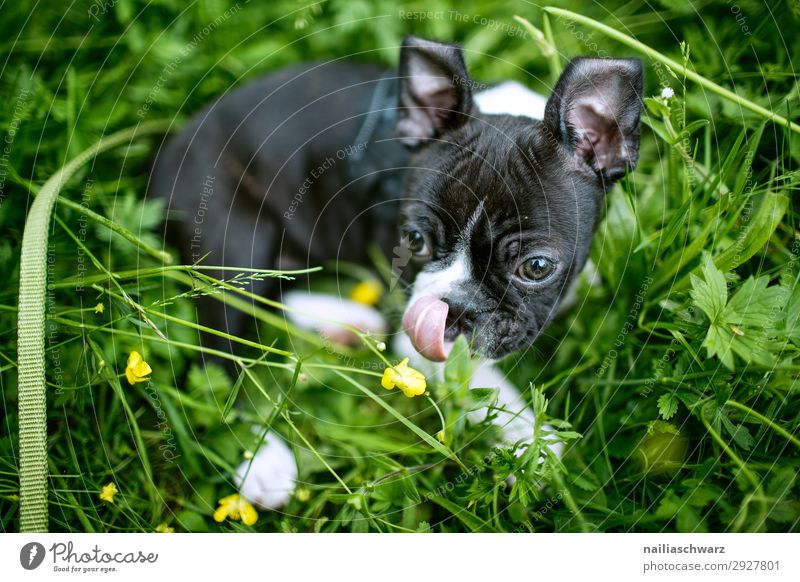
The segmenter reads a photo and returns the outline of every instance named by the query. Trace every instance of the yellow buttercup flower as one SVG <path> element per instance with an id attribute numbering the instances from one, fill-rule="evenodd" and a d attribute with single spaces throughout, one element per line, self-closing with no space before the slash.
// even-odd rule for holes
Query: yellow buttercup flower
<path id="1" fill-rule="evenodd" d="M 146 363 L 141 355 L 137 351 L 132 351 L 129 356 L 125 372 L 126 377 L 129 383 L 132 385 L 139 382 L 144 382 L 149 380 L 149 375 L 152 371 L 151 367 Z"/>
<path id="2" fill-rule="evenodd" d="M 102 314 L 104 311 L 105 307 L 103 303 L 98 303 L 94 308 L 94 313 L 97 314 Z"/>
<path id="3" fill-rule="evenodd" d="M 174 533 L 174 528 L 169 526 L 165 523 L 161 523 L 155 528 L 155 532 L 160 533 Z"/>
<path id="4" fill-rule="evenodd" d="M 379 281 L 375 280 L 369 280 L 357 284 L 350 293 L 350 299 L 356 302 L 370 306 L 376 305 L 380 299 L 383 293 L 383 287 Z"/>
<path id="5" fill-rule="evenodd" d="M 409 359 L 405 358 L 398 364 L 392 367 L 386 368 L 382 377 L 381 384 L 385 389 L 390 390 L 394 388 L 399 388 L 408 397 L 418 396 L 425 393 L 427 386 L 425 376 L 420 372 L 408 366 Z"/>
<path id="6" fill-rule="evenodd" d="M 237 493 L 223 498 L 218 501 L 219 506 L 215 511 L 213 515 L 214 521 L 221 522 L 227 518 L 233 520 L 241 520 L 244 524 L 249 526 L 254 524 L 257 520 L 257 513 L 253 506 L 245 499 Z"/>
<path id="7" fill-rule="evenodd" d="M 114 497 L 118 492 L 116 485 L 112 482 L 104 486 L 103 487 L 99 496 L 101 500 L 105 501 L 109 503 L 114 503 Z"/>

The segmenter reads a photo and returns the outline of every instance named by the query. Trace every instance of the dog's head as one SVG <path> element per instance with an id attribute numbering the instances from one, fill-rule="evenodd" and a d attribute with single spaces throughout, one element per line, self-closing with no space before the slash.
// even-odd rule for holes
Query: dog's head
<path id="1" fill-rule="evenodd" d="M 450 344 L 460 333 L 468 337 L 477 353 L 496 359 L 531 345 L 555 314 L 562 296 L 585 264 L 605 193 L 637 163 L 643 70 L 639 60 L 578 58 L 568 64 L 549 98 L 542 121 L 520 116 L 480 114 L 475 104 L 461 48 L 408 36 L 404 41 L 400 59 L 400 89 L 397 131 L 402 142 L 415 150 L 406 179 L 401 227 L 401 246 L 411 258 L 411 298 L 402 324 L 417 350 L 430 360 L 444 360 Z"/>

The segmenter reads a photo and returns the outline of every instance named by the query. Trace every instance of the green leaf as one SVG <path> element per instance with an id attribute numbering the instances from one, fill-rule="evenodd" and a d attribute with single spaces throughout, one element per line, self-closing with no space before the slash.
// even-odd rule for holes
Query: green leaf
<path id="1" fill-rule="evenodd" d="M 660 396 L 658 400 L 658 406 L 660 415 L 666 420 L 670 420 L 676 413 L 678 409 L 679 400 L 674 393 L 667 393 Z"/>
<path id="2" fill-rule="evenodd" d="M 190 394 L 196 397 L 201 397 L 213 394 L 226 395 L 230 393 L 232 386 L 230 381 L 224 369 L 217 364 L 210 362 L 203 367 L 197 365 L 193 365 L 189 372 L 187 379 Z"/>
<path id="3" fill-rule="evenodd" d="M 717 357 L 728 369 L 733 370 L 734 366 L 733 352 L 731 346 L 733 339 L 733 332 L 726 332 L 722 327 L 712 324 L 709 328 L 706 336 L 703 342 L 702 347 L 706 348 L 709 357 Z"/>
<path id="4" fill-rule="evenodd" d="M 792 523 L 796 521 L 800 512 L 800 506 L 797 502 L 783 501 L 779 501 L 773 505 L 768 511 L 767 518 L 778 523 Z"/>
<path id="5" fill-rule="evenodd" d="M 584 469 L 583 471 L 572 478 L 572 484 L 577 487 L 585 491 L 596 491 L 601 488 L 601 487 L 597 479 L 588 469 Z"/>
<path id="6" fill-rule="evenodd" d="M 404 495 L 411 501 L 416 504 L 421 503 L 421 497 L 414 482 L 414 478 L 408 475 L 404 475 L 397 480 Z"/>
<path id="7" fill-rule="evenodd" d="M 689 390 L 679 389 L 676 394 L 676 397 L 690 410 L 691 410 L 700 403 L 700 396 L 694 392 Z"/>
<path id="8" fill-rule="evenodd" d="M 495 388 L 475 388 L 468 390 L 469 402 L 467 406 L 467 411 L 474 411 L 494 405 L 497 401 L 499 393 L 499 389 Z"/>
<path id="9" fill-rule="evenodd" d="M 656 116 L 663 117 L 669 116 L 669 110 L 668 106 L 664 103 L 662 99 L 655 98 L 649 97 L 645 97 L 643 101 L 649 112 Z"/>
<path id="10" fill-rule="evenodd" d="M 720 418 L 723 426 L 733 439 L 738 446 L 747 451 L 751 449 L 755 441 L 745 426 L 741 425 L 734 425 L 725 414 L 720 414 Z"/>
<path id="11" fill-rule="evenodd" d="M 690 292 L 694 304 L 706 314 L 711 322 L 702 345 L 707 349 L 709 357 L 716 356 L 730 370 L 734 369 L 734 353 L 746 362 L 772 367 L 777 360 L 773 352 L 781 347 L 769 341 L 783 320 L 783 306 L 787 298 L 787 290 L 781 285 L 769 286 L 769 277 L 748 278 L 728 301 L 724 275 L 706 255 L 702 267 L 703 279 L 691 274 L 692 288 Z"/>
<path id="12" fill-rule="evenodd" d="M 684 497 L 685 502 L 696 508 L 701 509 L 710 503 L 716 502 L 725 493 L 717 487 L 700 482 L 689 489 Z M 685 480 L 683 485 L 689 485 Z"/>
<path id="13" fill-rule="evenodd" d="M 709 254 L 705 254 L 702 266 L 703 281 L 692 273 L 691 277 L 692 287 L 690 295 L 695 305 L 707 315 L 711 322 L 715 323 L 725 307 L 727 300 L 727 287 L 724 275 L 714 264 Z"/>
<path id="14" fill-rule="evenodd" d="M 754 184 L 752 183 L 753 177 L 752 165 L 756 157 L 758 146 L 761 141 L 762 135 L 766 125 L 765 123 L 761 123 L 754 133 L 748 139 L 747 149 L 742 162 L 742 165 L 737 168 L 737 177 L 734 187 L 731 192 L 732 197 L 737 198 L 741 196 L 750 180 L 750 190 L 752 191 Z"/>
<path id="15" fill-rule="evenodd" d="M 228 423 L 232 418 L 230 415 L 232 409 L 238 397 L 244 378 L 244 373 L 240 373 L 230 392 L 220 415 L 224 422 Z"/>
<path id="16" fill-rule="evenodd" d="M 688 504 L 683 503 L 677 515 L 676 525 L 678 532 L 695 533 L 703 533 L 707 532 L 707 527 L 704 521 L 695 508 Z"/>
<path id="17" fill-rule="evenodd" d="M 749 278 L 730 300 L 724 310 L 722 317 L 727 324 L 735 324 L 743 326 L 755 326 L 766 327 L 765 324 L 770 323 L 774 326 L 777 316 L 786 297 L 785 289 L 777 285 L 768 288 L 769 277 L 765 276 L 757 278 Z"/>
<path id="18" fill-rule="evenodd" d="M 460 385 L 468 385 L 472 371 L 472 362 L 470 356 L 469 343 L 464 335 L 459 335 L 452 348 L 445 365 L 445 381 Z"/>
<path id="19" fill-rule="evenodd" d="M 655 512 L 655 516 L 662 519 L 671 519 L 676 516 L 683 504 L 682 500 L 672 491 L 667 491 L 658 506 Z"/>
<path id="20" fill-rule="evenodd" d="M 744 229 L 741 236 L 736 239 L 732 244 L 715 258 L 715 264 L 723 271 L 728 271 L 737 267 L 749 259 L 765 246 L 780 223 L 789 205 L 789 199 L 785 195 L 770 192 L 765 195 L 763 200 L 755 214 L 748 223 L 748 228 Z"/>
<path id="21" fill-rule="evenodd" d="M 473 532 L 494 532 L 488 523 L 470 511 L 443 497 L 434 495 L 428 499 L 439 505 L 448 511 L 459 520 Z"/>
<path id="22" fill-rule="evenodd" d="M 800 345 L 800 285 L 795 280 L 793 288 L 785 309 L 786 318 L 785 325 L 786 333 L 787 337 L 797 345 Z"/>
<path id="23" fill-rule="evenodd" d="M 769 482 L 767 489 L 769 496 L 775 499 L 773 504 L 768 513 L 768 518 L 779 523 L 788 523 L 795 522 L 800 512 L 800 503 L 792 498 L 791 493 L 797 477 L 795 468 L 791 467 L 784 467 L 776 470 L 774 476 Z"/>
<path id="24" fill-rule="evenodd" d="M 208 526 L 204 517 L 204 516 L 197 512 L 188 509 L 179 513 L 176 518 L 176 523 L 183 529 L 190 532 L 208 532 Z"/>
<path id="25" fill-rule="evenodd" d="M 780 499 L 789 494 L 794 485 L 797 475 L 795 470 L 791 467 L 784 467 L 776 470 L 767 487 L 767 491 L 769 495 Z"/>
<path id="26" fill-rule="evenodd" d="M 690 135 L 696 131 L 709 125 L 709 121 L 705 119 L 698 119 L 686 125 L 681 133 L 682 137 Z"/>
<path id="27" fill-rule="evenodd" d="M 742 336 L 734 334 L 731 340 L 731 349 L 747 363 L 756 363 L 765 366 L 773 366 L 776 361 L 774 354 L 768 350 L 773 347 L 767 334 L 763 329 L 750 329 Z M 780 343 L 774 347 L 780 349 Z"/>
<path id="28" fill-rule="evenodd" d="M 693 201 L 691 197 L 687 197 L 686 201 L 674 213 L 669 223 L 659 236 L 652 240 L 658 240 L 665 248 L 670 246 L 681 231 L 685 231 L 687 227 L 687 221 L 691 216 L 691 205 Z M 646 241 L 640 244 L 641 247 Z"/>

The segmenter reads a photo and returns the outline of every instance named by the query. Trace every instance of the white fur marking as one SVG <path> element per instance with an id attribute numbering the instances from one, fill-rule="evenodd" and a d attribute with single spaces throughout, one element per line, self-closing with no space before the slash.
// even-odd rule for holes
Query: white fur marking
<path id="1" fill-rule="evenodd" d="M 465 245 L 468 245 L 470 239 L 475 226 L 480 217 L 484 207 L 485 202 L 486 198 L 482 198 L 472 215 L 469 219 L 461 236 L 463 241 Z"/>
<path id="2" fill-rule="evenodd" d="M 547 99 L 543 96 L 528 89 L 518 82 L 508 81 L 474 95 L 474 100 L 482 113 L 489 114 L 505 114 L 519 116 L 525 116 L 539 120 L 543 119 Z"/>
<path id="3" fill-rule="evenodd" d="M 253 458 L 240 464 L 235 473 L 235 480 L 240 490 L 240 494 L 252 503 L 266 509 L 274 509 L 284 506 L 289 502 L 298 474 L 297 466 L 292 451 L 275 433 L 269 432 L 265 442 Z M 246 475 L 246 480 L 242 482 Z"/>
<path id="4" fill-rule="evenodd" d="M 341 323 L 349 324 L 363 331 L 370 331 L 374 333 L 385 333 L 387 326 L 386 321 L 382 314 L 375 309 L 359 303 L 333 295 L 295 290 L 282 295 L 282 302 L 293 310 L 287 312 L 288 318 L 296 325 L 304 329 L 317 330 L 329 337 L 339 335 L 343 330 Z"/>
<path id="5" fill-rule="evenodd" d="M 436 271 L 421 271 L 417 276 L 413 284 L 413 290 L 408 305 L 413 305 L 422 295 L 433 295 L 440 299 L 444 298 L 464 281 L 470 277 L 470 262 L 466 250 L 462 249 L 457 254 L 454 261 L 446 268 Z"/>

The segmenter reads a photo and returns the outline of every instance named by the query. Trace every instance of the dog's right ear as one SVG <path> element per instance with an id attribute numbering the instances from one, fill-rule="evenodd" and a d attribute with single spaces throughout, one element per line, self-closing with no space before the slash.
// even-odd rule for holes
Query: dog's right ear
<path id="1" fill-rule="evenodd" d="M 429 139 L 437 137 L 462 125 L 467 119 L 472 106 L 472 98 L 469 79 L 461 48 L 455 45 L 440 43 L 412 36 L 406 36 L 402 43 L 399 68 L 400 86 L 397 132 L 403 144 L 410 147 L 417 147 Z"/>
<path id="2" fill-rule="evenodd" d="M 596 172 L 607 188 L 636 166 L 639 151 L 640 117 L 642 104 L 643 68 L 639 59 L 624 59 L 584 58 L 575 58 L 568 64 L 557 83 L 545 108 L 544 123 L 576 160 L 583 162 Z"/>

